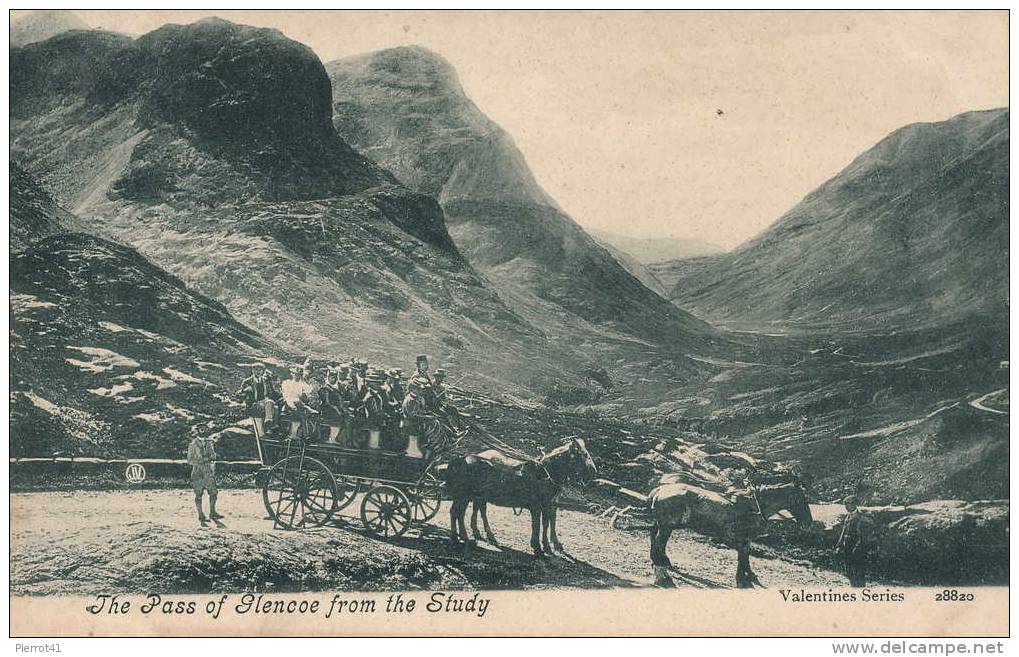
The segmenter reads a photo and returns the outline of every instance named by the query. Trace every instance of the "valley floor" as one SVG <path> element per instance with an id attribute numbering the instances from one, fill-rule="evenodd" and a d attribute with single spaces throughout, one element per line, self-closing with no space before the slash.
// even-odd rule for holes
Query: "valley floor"
<path id="1" fill-rule="evenodd" d="M 488 508 L 492 527 L 503 546 L 498 548 L 482 543 L 468 555 L 447 541 L 448 507 L 446 503 L 432 523 L 387 543 L 367 536 L 353 517 L 358 501 L 346 508 L 334 527 L 295 532 L 274 531 L 256 489 L 222 490 L 219 508 L 226 517 L 217 525 L 200 526 L 195 516 L 190 490 L 87 491 L 11 494 L 11 593 L 15 595 L 236 591 L 580 588 L 645 587 L 653 585 L 646 530 L 618 530 L 593 514 L 561 510 L 558 531 L 568 553 L 535 562 L 528 549 L 530 526 L 528 515 L 515 516 L 511 509 Z M 676 585 L 703 588 L 730 588 L 734 583 L 735 553 L 697 534 L 678 530 L 669 545 Z M 755 554 L 752 565 L 765 586 L 835 587 L 848 585 L 842 574 L 765 553 Z"/>

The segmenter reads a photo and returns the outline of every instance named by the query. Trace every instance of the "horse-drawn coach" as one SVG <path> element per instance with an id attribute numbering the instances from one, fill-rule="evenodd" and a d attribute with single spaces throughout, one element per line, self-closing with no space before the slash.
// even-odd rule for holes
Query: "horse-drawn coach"
<path id="1" fill-rule="evenodd" d="M 373 437 L 361 448 L 320 440 L 313 418 L 305 417 L 296 435 L 257 436 L 263 469 L 261 473 L 263 502 L 276 528 L 295 529 L 322 526 L 329 522 L 337 512 L 349 506 L 360 495 L 360 518 L 366 530 L 382 538 L 393 538 L 403 535 L 412 524 L 427 522 L 437 514 L 444 486 L 435 473 L 435 466 L 459 441 L 448 442 L 443 450 L 428 450 L 420 455 L 383 449 L 381 441 Z"/>

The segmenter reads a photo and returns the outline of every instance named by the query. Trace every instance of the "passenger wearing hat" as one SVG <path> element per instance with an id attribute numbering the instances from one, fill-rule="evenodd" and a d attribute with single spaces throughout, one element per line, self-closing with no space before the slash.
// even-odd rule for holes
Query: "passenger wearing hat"
<path id="1" fill-rule="evenodd" d="M 381 434 L 386 424 L 386 416 L 385 399 L 383 387 L 386 381 L 384 373 L 373 370 L 366 373 L 364 391 L 360 400 L 358 417 L 362 419 L 364 428 L 368 433 L 367 446 L 372 449 L 381 449 Z"/>
<path id="2" fill-rule="evenodd" d="M 409 439 L 408 454 L 419 458 L 422 454 L 420 443 L 424 430 L 423 419 L 429 415 L 433 402 L 433 381 L 428 372 L 428 358 L 424 355 L 419 355 L 416 360 L 416 371 L 407 384 L 407 388 L 403 406 L 406 430 Z"/>
<path id="3" fill-rule="evenodd" d="M 402 379 L 402 371 L 398 368 L 391 368 L 386 373 L 386 382 L 382 387 L 385 404 L 385 426 L 382 438 L 383 450 L 394 452 L 400 452 L 405 450 L 406 446 L 402 430 L 403 417 L 402 408 L 405 395 Z"/>
<path id="4" fill-rule="evenodd" d="M 460 434 L 464 429 L 459 410 L 449 401 L 447 392 L 444 383 L 447 373 L 445 369 L 441 368 L 437 368 L 434 373 L 433 390 L 433 406 L 435 413 L 444 419 L 450 425 L 446 428 L 455 433 Z"/>
<path id="5" fill-rule="evenodd" d="M 363 396 L 365 391 L 365 378 L 367 374 L 368 364 L 366 360 L 362 359 L 356 359 L 352 361 L 351 370 L 352 391 L 356 400 L 360 400 Z"/>
<path id="6" fill-rule="evenodd" d="M 336 386 L 340 400 L 339 408 L 342 412 L 343 422 L 339 437 L 339 441 L 346 446 L 350 446 L 352 426 L 352 420 L 358 400 L 356 393 L 350 365 L 344 363 L 338 366 Z"/>
<path id="7" fill-rule="evenodd" d="M 328 367 L 325 372 L 324 383 L 318 390 L 319 408 L 322 426 L 328 428 L 327 443 L 336 443 L 344 424 L 344 405 L 340 391 L 337 386 L 337 371 Z"/>
<path id="8" fill-rule="evenodd" d="M 241 386 L 236 395 L 245 405 L 246 412 L 252 419 L 256 435 L 260 440 L 265 434 L 265 422 L 272 422 L 275 417 L 278 394 L 271 379 L 266 376 L 268 372 L 268 366 L 261 363 L 255 363 L 252 367 L 254 372 L 242 381 Z"/>
<path id="9" fill-rule="evenodd" d="M 294 366 L 290 368 L 291 379 L 283 382 L 282 387 L 282 396 L 290 418 L 290 438 L 296 438 L 303 422 L 307 421 L 308 412 L 315 413 L 314 409 L 310 406 L 315 398 L 315 390 L 311 383 L 305 380 L 306 366 Z"/>
<path id="10" fill-rule="evenodd" d="M 447 372 L 442 368 L 437 368 L 434 373 L 433 386 L 433 401 L 437 410 L 442 409 L 448 401 L 446 390 L 444 384 Z"/>
<path id="11" fill-rule="evenodd" d="M 402 379 L 402 370 L 398 368 L 391 368 L 387 373 L 386 390 L 391 401 L 402 406 L 406 393 Z"/>
<path id="12" fill-rule="evenodd" d="M 313 405 L 317 406 L 318 396 L 318 390 L 320 385 L 315 376 L 316 370 L 315 366 L 309 356 L 304 362 L 302 366 L 303 370 L 304 379 L 313 389 L 311 397 Z"/>
<path id="13" fill-rule="evenodd" d="M 262 363 L 263 377 L 267 384 L 269 391 L 269 397 L 274 401 L 271 417 L 266 419 L 266 423 L 276 423 L 279 418 L 279 412 L 282 401 L 281 383 L 272 368 L 270 362 L 264 361 Z"/>
<path id="14" fill-rule="evenodd" d="M 427 412 L 431 404 L 433 396 L 433 381 L 428 372 L 428 361 L 427 356 L 422 355 L 417 357 L 415 373 L 408 382 L 403 405 L 404 414 L 408 419 L 415 418 Z"/>

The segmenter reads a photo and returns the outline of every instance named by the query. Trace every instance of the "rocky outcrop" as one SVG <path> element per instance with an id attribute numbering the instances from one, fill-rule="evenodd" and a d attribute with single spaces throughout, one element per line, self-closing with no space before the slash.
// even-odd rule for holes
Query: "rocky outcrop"
<path id="1" fill-rule="evenodd" d="M 928 584 L 1002 585 L 1008 582 L 1009 504 L 1007 500 L 965 502 L 957 500 L 939 500 L 921 504 L 902 507 L 861 507 L 865 520 L 863 542 L 867 555 L 868 570 L 875 574 L 892 579 Z M 829 534 L 835 538 L 841 533 L 842 525 L 838 522 Z"/>

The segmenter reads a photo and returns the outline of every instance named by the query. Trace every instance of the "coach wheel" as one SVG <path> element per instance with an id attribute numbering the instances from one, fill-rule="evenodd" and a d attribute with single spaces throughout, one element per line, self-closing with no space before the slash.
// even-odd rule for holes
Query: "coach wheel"
<path id="1" fill-rule="evenodd" d="M 404 534 L 413 520 L 413 510 L 410 502 L 405 494 L 392 486 L 382 485 L 371 488 L 365 495 L 361 504 L 361 518 L 366 529 L 371 533 L 382 538 L 395 538 Z"/>
<path id="2" fill-rule="evenodd" d="M 407 495 L 413 509 L 413 520 L 418 523 L 425 523 L 435 517 L 439 510 L 441 502 L 441 483 L 432 473 L 428 471 L 418 485 L 408 488 Z"/>
<path id="3" fill-rule="evenodd" d="M 263 489 L 263 501 L 270 516 L 274 521 L 275 526 L 285 529 L 293 529 L 320 526 L 326 523 L 337 510 L 338 491 L 335 479 L 327 467 L 319 461 L 310 457 L 291 456 L 276 463 L 268 472 Z"/>

